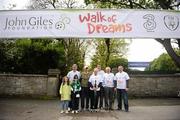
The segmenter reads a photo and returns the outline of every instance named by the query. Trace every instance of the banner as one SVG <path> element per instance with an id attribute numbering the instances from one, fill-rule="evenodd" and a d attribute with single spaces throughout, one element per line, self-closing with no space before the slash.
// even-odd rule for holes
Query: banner
<path id="1" fill-rule="evenodd" d="M 82 38 L 180 38 L 180 24 L 179 26 L 180 18 L 180 12 L 174 11 L 170 11 L 140 10 L 120 9 L 114 10 L 110 9 L 104 10 L 99 9 L 93 10 L 79 10 L 73 9 L 71 10 L 49 10 L 27 11 L 0 11 L 0 38 L 40 38 L 44 37 L 59 38 L 75 37 Z"/>

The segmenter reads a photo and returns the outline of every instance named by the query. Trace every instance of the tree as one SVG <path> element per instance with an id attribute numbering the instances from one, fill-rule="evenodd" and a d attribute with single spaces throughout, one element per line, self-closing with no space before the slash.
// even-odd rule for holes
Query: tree
<path id="1" fill-rule="evenodd" d="M 88 4 L 92 4 L 97 8 L 129 8 L 133 9 L 137 8 L 142 9 L 167 9 L 174 10 L 179 7 L 180 3 L 180 2 L 179 2 L 175 0 L 98 0 L 100 1 L 94 0 L 85 0 L 85 2 L 88 6 Z M 171 39 L 154 39 L 157 41 L 162 44 L 165 48 L 167 52 L 171 57 L 177 66 L 180 67 L 180 56 L 176 53 L 171 44 L 173 40 Z M 180 39 L 177 39 L 175 40 L 178 46 L 178 50 L 180 50 Z"/>
<path id="2" fill-rule="evenodd" d="M 30 9 L 51 9 L 66 8 L 74 8 L 78 7 L 77 2 L 78 4 L 78 0 L 30 0 L 30 5 L 27 7 Z"/>
<path id="3" fill-rule="evenodd" d="M 1 41 L 0 44 L 1 48 L 0 49 L 0 54 L 1 58 L 0 63 L 0 72 L 17 73 L 21 73 L 42 74 L 47 74 L 48 69 L 55 68 L 61 69 L 62 71 L 65 66 L 64 50 L 62 44 L 58 41 L 57 41 L 50 39 L 32 39 L 34 40 L 28 39 L 17 39 L 19 40 L 7 41 Z"/>
<path id="4" fill-rule="evenodd" d="M 126 69 L 128 69 L 128 60 L 124 58 L 120 58 L 116 57 L 118 58 L 114 58 L 109 61 L 108 66 L 110 66 L 112 68 L 116 68 L 120 65 L 121 65 Z"/>
<path id="5" fill-rule="evenodd" d="M 62 42 L 64 49 L 66 61 L 66 64 L 67 70 L 71 69 L 71 67 L 74 63 L 78 64 L 79 68 L 82 69 L 84 65 L 84 61 L 86 52 L 85 45 L 86 41 L 84 40 L 83 40 L 76 38 L 67 38 L 60 41 Z"/>
<path id="6" fill-rule="evenodd" d="M 96 46 L 96 52 L 94 56 L 92 58 L 91 67 L 93 68 L 98 64 L 100 64 L 104 69 L 105 67 L 110 65 L 111 62 L 112 64 L 112 60 L 117 59 L 124 57 L 125 57 L 126 51 L 127 53 L 129 43 L 126 43 L 125 40 L 112 39 L 109 41 L 111 41 L 110 45 L 108 42 L 109 46 L 108 48 L 107 45 L 107 41 L 103 39 L 98 39 L 94 41 Z M 107 58 L 108 56 L 108 60 Z"/>
<path id="7" fill-rule="evenodd" d="M 14 41 L 6 41 L 6 39 L 2 40 L 0 40 L 0 59 L 1 57 L 0 62 L 0 72 L 9 72 L 13 71 L 14 67 L 13 68 L 14 64 L 13 59 L 14 55 L 13 54 L 15 50 L 14 47 Z"/>
<path id="8" fill-rule="evenodd" d="M 58 40 L 62 42 L 64 48 L 66 64 L 65 71 L 69 70 L 74 63 L 78 64 L 80 70 L 81 69 L 83 68 L 85 55 L 83 54 L 86 54 L 86 49 L 84 49 L 86 45 L 86 41 L 78 38 L 58 38 L 55 40 Z M 69 9 L 78 7 L 78 0 L 37 0 L 31 0 L 31 2 L 28 8 L 33 9 L 54 9 L 65 8 L 69 8 Z"/>
<path id="9" fill-rule="evenodd" d="M 175 64 L 174 62 L 168 54 L 164 53 L 162 54 L 157 58 L 152 61 L 149 67 L 144 70 L 148 71 L 175 71 L 180 70 Z"/>

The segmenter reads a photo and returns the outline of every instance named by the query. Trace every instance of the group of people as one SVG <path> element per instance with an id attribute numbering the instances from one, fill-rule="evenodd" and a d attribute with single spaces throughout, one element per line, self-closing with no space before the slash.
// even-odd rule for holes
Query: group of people
<path id="1" fill-rule="evenodd" d="M 67 76 L 64 76 L 61 84 L 59 92 L 61 97 L 61 113 L 69 113 L 70 110 L 73 113 L 78 113 L 79 111 L 79 100 L 81 100 L 80 110 L 82 111 L 87 110 L 92 112 L 95 111 L 97 112 L 99 109 L 112 110 L 113 110 L 113 106 L 115 93 L 117 93 L 117 99 L 118 103 L 117 110 L 122 110 L 122 101 L 123 99 L 125 111 L 128 112 L 129 110 L 128 100 L 128 96 L 127 92 L 129 87 L 129 75 L 125 72 L 123 70 L 123 66 L 118 66 L 118 71 L 115 75 L 111 72 L 111 68 L 106 66 L 105 71 L 101 70 L 101 65 L 97 65 L 96 69 L 95 67 L 92 73 L 89 70 L 87 66 L 85 66 L 81 74 L 77 69 L 77 65 L 73 63 L 72 70 L 68 72 Z"/>

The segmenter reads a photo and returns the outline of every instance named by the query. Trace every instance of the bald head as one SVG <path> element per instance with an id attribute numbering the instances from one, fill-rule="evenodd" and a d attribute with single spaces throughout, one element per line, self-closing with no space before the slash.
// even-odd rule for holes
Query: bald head
<path id="1" fill-rule="evenodd" d="M 101 68 L 101 65 L 97 65 L 97 68 L 100 72 Z"/>
<path id="2" fill-rule="evenodd" d="M 94 75 L 97 75 L 98 71 L 99 71 L 98 68 L 94 68 Z"/>
<path id="3" fill-rule="evenodd" d="M 105 69 L 106 73 L 110 73 L 111 69 L 110 67 L 106 67 Z"/>
<path id="4" fill-rule="evenodd" d="M 125 69 L 124 68 L 123 66 L 118 66 L 118 71 L 121 72 Z"/>
<path id="5" fill-rule="evenodd" d="M 72 70 L 75 71 L 77 71 L 77 64 L 73 64 L 72 66 Z"/>

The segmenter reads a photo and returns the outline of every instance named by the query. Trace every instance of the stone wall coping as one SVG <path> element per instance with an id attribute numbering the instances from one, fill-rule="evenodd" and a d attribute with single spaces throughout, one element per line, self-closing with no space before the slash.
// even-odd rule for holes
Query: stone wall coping
<path id="1" fill-rule="evenodd" d="M 0 76 L 5 76 L 8 77 L 6 76 L 11 77 L 48 77 L 48 75 L 34 74 L 0 74 Z"/>
<path id="2" fill-rule="evenodd" d="M 180 73 L 176 74 L 130 74 L 130 77 L 180 77 Z M 17 77 L 15 76 L 20 77 L 48 77 L 48 75 L 34 74 L 0 74 L 0 76 L 6 76 Z"/>
<path id="3" fill-rule="evenodd" d="M 178 74 L 130 74 L 130 77 L 180 77 L 180 76 L 179 72 Z"/>

